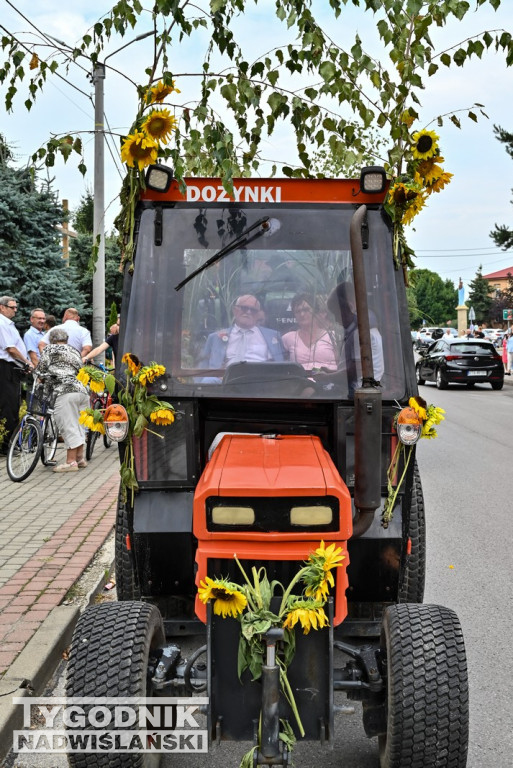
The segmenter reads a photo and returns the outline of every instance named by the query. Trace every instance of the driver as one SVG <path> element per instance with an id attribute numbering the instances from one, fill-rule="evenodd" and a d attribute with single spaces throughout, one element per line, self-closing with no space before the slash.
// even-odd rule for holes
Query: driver
<path id="1" fill-rule="evenodd" d="M 281 337 L 278 331 L 257 324 L 262 310 L 259 300 L 253 295 L 247 294 L 238 297 L 233 305 L 233 323 L 231 327 L 212 333 L 208 336 L 203 350 L 200 356 L 198 364 L 200 368 L 218 369 L 227 367 L 233 363 L 244 361 L 251 362 L 284 361 L 284 349 Z"/>

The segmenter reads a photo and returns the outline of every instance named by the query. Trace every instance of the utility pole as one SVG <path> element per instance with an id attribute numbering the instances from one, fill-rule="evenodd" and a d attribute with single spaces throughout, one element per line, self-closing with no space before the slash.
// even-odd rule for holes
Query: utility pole
<path id="1" fill-rule="evenodd" d="M 92 78 L 95 91 L 94 162 L 94 194 L 93 227 L 94 247 L 98 246 L 97 257 L 93 279 L 93 321 L 92 334 L 93 348 L 104 342 L 105 332 L 105 239 L 104 200 L 104 93 L 105 65 L 97 63 L 94 68 Z M 99 357 L 104 361 L 103 352 Z"/>

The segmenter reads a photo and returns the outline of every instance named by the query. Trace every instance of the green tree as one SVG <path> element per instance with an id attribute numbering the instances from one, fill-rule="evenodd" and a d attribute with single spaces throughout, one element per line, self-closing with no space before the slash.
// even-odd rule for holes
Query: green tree
<path id="1" fill-rule="evenodd" d="M 500 225 L 496 224 L 494 229 L 490 234 L 496 245 L 500 247 L 504 250 L 510 250 L 513 246 L 513 229 L 512 229 L 505 225 Z M 506 151 L 511 158 L 513 158 L 513 134 L 506 131 L 499 126 L 494 126 L 494 131 L 498 140 L 506 145 Z"/>
<path id="2" fill-rule="evenodd" d="M 84 315 L 86 323 L 92 319 L 92 280 L 93 272 L 91 257 L 93 246 L 93 222 L 94 202 L 92 193 L 88 191 L 82 197 L 79 205 L 72 215 L 72 224 L 78 236 L 71 238 L 70 249 L 70 261 L 77 275 L 77 284 L 87 300 L 87 305 Z M 122 281 L 122 276 L 119 270 L 120 258 L 120 252 L 115 235 L 111 234 L 105 236 L 105 302 L 107 307 L 115 303 L 118 307 L 121 301 Z M 112 323 L 107 322 L 107 331 Z"/>
<path id="3" fill-rule="evenodd" d="M 414 269 L 411 273 L 411 283 L 415 296 L 419 319 L 426 320 L 427 325 L 445 325 L 448 319 L 454 318 L 457 304 L 458 292 L 451 280 L 446 279 L 444 282 L 438 274 L 426 269 Z"/>
<path id="4" fill-rule="evenodd" d="M 243 14 L 251 12 L 244 0 L 210 0 L 209 9 L 201 12 L 196 3 L 155 0 L 151 9 L 155 32 L 154 58 L 145 70 L 146 84 L 134 84 L 141 96 L 159 79 L 170 85 L 180 57 L 180 43 L 188 38 L 196 40 L 199 52 L 207 48 L 199 71 L 180 75 L 180 85 L 200 80 L 200 98 L 192 103 L 185 87 L 181 103 L 174 94 L 170 104 L 180 122 L 174 145 L 162 153 L 171 159 L 176 175 L 221 175 L 228 185 L 234 173 L 246 175 L 256 172 L 262 160 L 261 145 L 283 121 L 293 126 L 298 163 L 281 165 L 282 174 L 300 177 L 312 174 L 312 157 L 320 150 L 328 150 L 337 167 L 345 168 L 367 152 L 366 131 L 372 126 L 386 138 L 387 155 L 385 159 L 393 174 L 399 173 L 411 147 L 410 125 L 418 118 L 418 109 L 430 79 L 442 76 L 450 66 L 462 67 L 470 58 L 481 58 L 488 48 L 503 52 L 509 65 L 513 60 L 512 34 L 504 30 L 483 31 L 460 42 L 451 42 L 444 51 L 435 49 L 431 33 L 438 27 L 453 25 L 456 35 L 459 23 L 472 9 L 465 0 L 364 0 L 364 6 L 351 13 L 372 14 L 383 54 L 379 59 L 370 53 L 371 35 L 364 41 L 357 31 L 351 44 L 341 45 L 319 24 L 309 0 L 284 0 L 276 3 L 275 16 L 283 25 L 284 44 L 249 61 L 237 40 Z M 13 34 L 5 32 L 1 43 L 7 57 L 0 67 L 0 82 L 5 83 L 5 104 L 9 111 L 30 65 L 23 101 L 29 110 L 50 77 L 68 69 L 72 59 L 97 61 L 114 34 L 122 36 L 147 27 L 148 10 L 137 0 L 128 0 L 118 3 L 94 25 L 94 35 L 88 30 L 74 47 L 58 47 L 49 55 L 49 39 L 34 38 L 30 48 Z M 81 137 L 69 135 L 54 137 L 34 155 L 52 167 L 58 154 L 66 159 L 75 152 L 80 158 L 80 169 L 84 171 Z M 460 128 L 459 111 L 476 121 L 483 105 L 473 105 L 467 109 L 433 117 L 441 126 L 447 119 Z M 349 0 L 328 0 L 334 20 L 349 12 Z M 499 8 L 502 0 L 477 0 L 476 16 L 483 5 Z"/>
<path id="5" fill-rule="evenodd" d="M 4 142 L 0 140 L 0 213 L 2 224 L 0 231 L 0 249 L 2 256 L 0 263 L 0 283 L 3 292 L 18 298 L 20 310 L 18 314 L 21 331 L 29 325 L 28 315 L 33 307 L 40 307 L 59 317 L 68 306 L 75 306 L 82 313 L 86 306 L 85 298 L 76 285 L 74 272 L 67 267 L 62 257 L 62 247 L 57 227 L 63 223 L 63 210 L 49 184 L 44 184 L 38 189 L 37 180 L 29 169 L 15 169 L 9 164 L 12 157 Z"/>
<path id="6" fill-rule="evenodd" d="M 488 324 L 491 320 L 491 309 L 493 300 L 489 293 L 490 287 L 489 282 L 482 277 L 482 264 L 478 269 L 475 278 L 469 284 L 469 297 L 466 303 L 468 307 L 473 307 L 475 314 L 477 323 L 482 324 Z"/>

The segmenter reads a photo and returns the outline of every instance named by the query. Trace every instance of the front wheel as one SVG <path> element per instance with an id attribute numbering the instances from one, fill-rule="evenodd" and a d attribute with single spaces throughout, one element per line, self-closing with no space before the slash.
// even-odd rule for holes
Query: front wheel
<path id="1" fill-rule="evenodd" d="M 25 417 L 11 437 L 9 444 L 7 458 L 7 471 L 11 480 L 15 482 L 20 482 L 27 478 L 32 472 L 37 464 L 43 449 L 43 438 L 42 429 L 38 420 L 30 417 Z"/>
<path id="2" fill-rule="evenodd" d="M 437 389 L 442 390 L 447 389 L 448 385 L 448 384 L 440 368 L 438 368 L 436 374 L 436 385 Z"/>
<path id="3" fill-rule="evenodd" d="M 53 416 L 47 418 L 45 424 L 41 456 L 41 462 L 46 466 L 53 461 L 56 453 L 58 442 L 58 431 L 56 423 Z"/>
<path id="4" fill-rule="evenodd" d="M 99 434 L 99 432 L 95 430 L 89 429 L 86 436 L 86 457 L 87 461 L 91 460 L 94 450 Z"/>
<path id="5" fill-rule="evenodd" d="M 73 634 L 67 672 L 66 697 L 95 697 L 102 706 L 96 709 L 112 708 L 112 703 L 103 704 L 109 698 L 151 697 L 150 669 L 156 665 L 159 651 L 165 640 L 162 618 L 158 609 L 154 606 L 140 602 L 111 603 L 107 602 L 87 608 L 81 616 Z M 158 768 L 160 754 L 155 752 L 115 754 L 78 752 L 68 754 L 69 765 L 74 768 Z M 87 715 L 93 704 L 82 704 Z M 112 729 L 123 728 L 116 723 Z M 98 726 L 99 730 L 106 728 L 103 724 Z M 86 729 L 91 726 L 81 726 Z"/>
<path id="6" fill-rule="evenodd" d="M 387 679 L 387 689 L 385 702 L 386 720 L 386 733 L 379 736 L 380 768 L 465 768 L 468 744 L 468 718 L 469 712 L 467 670 L 464 642 L 459 620 L 454 612 L 441 606 L 404 604 L 389 606 L 384 613 L 381 640 L 381 653 L 386 661 L 383 666 Z"/>

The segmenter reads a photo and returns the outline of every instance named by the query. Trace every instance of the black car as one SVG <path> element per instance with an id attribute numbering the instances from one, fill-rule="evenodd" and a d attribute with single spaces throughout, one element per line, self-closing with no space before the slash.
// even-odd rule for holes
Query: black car
<path id="1" fill-rule="evenodd" d="M 418 384 L 423 384 L 427 381 L 435 382 L 438 389 L 445 389 L 449 383 L 465 384 L 470 388 L 476 383 L 489 382 L 494 390 L 499 390 L 503 388 L 504 380 L 504 368 L 501 357 L 492 343 L 482 339 L 447 338 L 443 337 L 436 342 L 421 358 L 416 365 L 416 376 Z"/>

